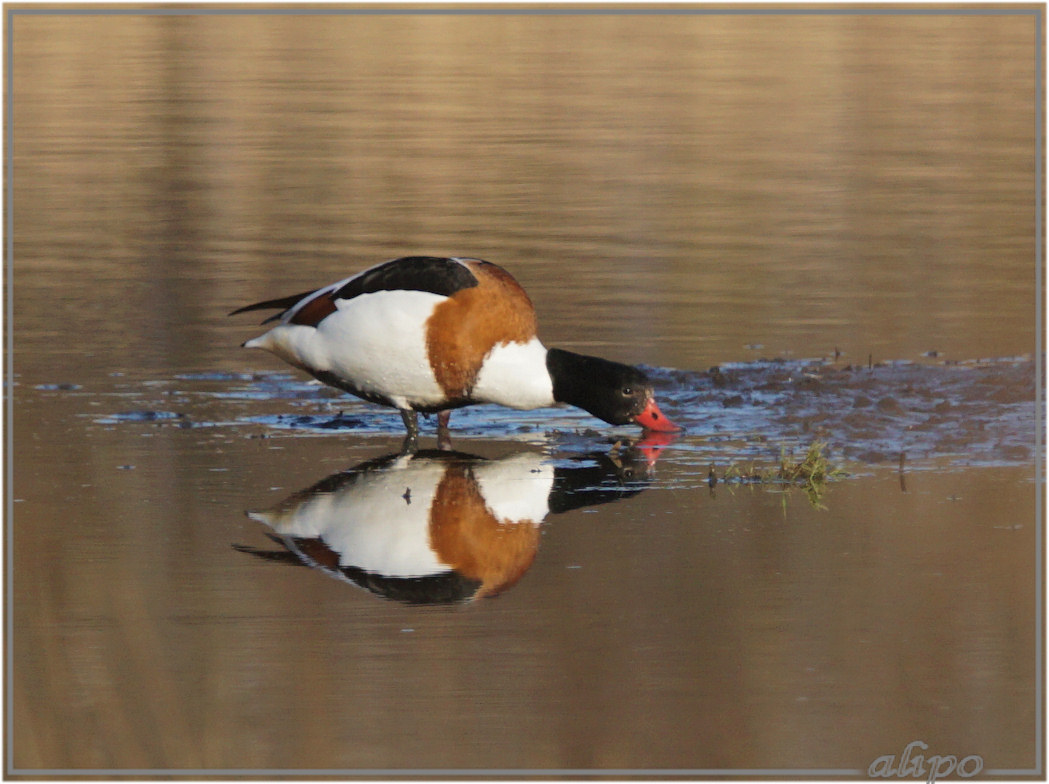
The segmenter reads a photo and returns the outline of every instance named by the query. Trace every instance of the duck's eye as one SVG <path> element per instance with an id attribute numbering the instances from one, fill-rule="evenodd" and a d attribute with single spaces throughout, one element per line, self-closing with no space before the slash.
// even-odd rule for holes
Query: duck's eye
<path id="1" fill-rule="evenodd" d="M 622 395 L 627 396 L 631 396 L 633 393 L 633 389 L 628 386 L 624 386 L 621 391 Z"/>

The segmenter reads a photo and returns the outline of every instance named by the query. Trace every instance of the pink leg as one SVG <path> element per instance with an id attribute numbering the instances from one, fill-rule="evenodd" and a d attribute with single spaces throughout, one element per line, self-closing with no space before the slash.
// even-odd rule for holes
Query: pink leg
<path id="1" fill-rule="evenodd" d="M 442 450 L 452 450 L 451 438 L 448 426 L 451 412 L 450 410 L 439 411 L 437 417 L 437 434 L 438 448 Z"/>

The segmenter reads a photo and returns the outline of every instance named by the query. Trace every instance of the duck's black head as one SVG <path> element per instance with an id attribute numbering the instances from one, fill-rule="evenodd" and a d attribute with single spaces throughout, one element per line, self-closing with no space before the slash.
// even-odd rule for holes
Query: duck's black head
<path id="1" fill-rule="evenodd" d="M 546 364 L 552 380 L 555 400 L 576 406 L 611 424 L 620 425 L 634 422 L 650 430 L 668 432 L 681 430 L 661 413 L 654 399 L 652 385 L 645 374 L 635 367 L 604 359 L 551 348 L 547 354 Z"/>

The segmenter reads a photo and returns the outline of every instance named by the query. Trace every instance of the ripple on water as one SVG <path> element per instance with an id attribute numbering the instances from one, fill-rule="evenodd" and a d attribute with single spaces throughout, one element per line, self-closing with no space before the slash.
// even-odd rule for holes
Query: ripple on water
<path id="1" fill-rule="evenodd" d="M 928 461 L 1001 465 L 1030 463 L 1036 447 L 1036 402 L 1035 365 L 1029 358 L 964 362 L 896 362 L 865 366 L 842 365 L 820 360 L 766 360 L 726 364 L 703 372 L 647 367 L 663 411 L 688 430 L 673 443 L 677 459 L 694 462 L 747 460 L 778 455 L 782 450 L 803 449 L 815 441 L 825 442 L 833 457 L 865 463 L 896 463 L 903 453 L 910 467 Z M 305 433 L 403 434 L 400 417 L 390 409 L 374 406 L 297 376 L 285 374 L 202 373 L 177 375 L 180 394 L 191 395 L 196 404 L 212 402 L 219 404 L 191 416 L 195 425 L 263 427 Z M 549 443 L 569 434 L 606 441 L 637 438 L 636 427 L 611 428 L 577 409 L 566 407 L 521 411 L 486 405 L 458 409 L 452 413 L 452 434 Z M 149 395 L 171 394 L 160 388 L 143 385 L 143 408 L 116 412 L 94 420 L 104 424 L 169 423 L 188 421 L 187 414 L 149 405 Z M 431 416 L 422 418 L 423 436 L 431 436 L 436 424 Z M 269 411 L 257 411 L 264 402 Z"/>
<path id="2" fill-rule="evenodd" d="M 159 410 L 142 409 L 114 413 L 94 420 L 102 424 L 159 422 L 182 419 L 186 414 L 176 412 Z"/>

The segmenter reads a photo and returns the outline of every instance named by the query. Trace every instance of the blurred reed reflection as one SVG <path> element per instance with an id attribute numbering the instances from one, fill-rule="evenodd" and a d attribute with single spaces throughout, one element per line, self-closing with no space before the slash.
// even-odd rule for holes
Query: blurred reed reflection
<path id="1" fill-rule="evenodd" d="M 346 276 L 379 260 L 414 253 L 484 257 L 506 266 L 535 298 L 545 341 L 626 361 L 693 369 L 748 357 L 744 345 L 763 343 L 769 352 L 819 357 L 837 346 L 850 358 L 912 358 L 933 348 L 957 359 L 1033 352 L 1035 221 L 1035 38 L 1030 19 L 1020 15 L 542 16 L 194 16 L 38 16 L 17 18 L 13 33 L 18 62 L 13 98 L 18 340 L 91 373 L 81 350 L 86 334 L 104 345 L 103 364 L 120 363 L 128 334 L 144 335 L 135 363 L 152 368 L 250 367 L 227 350 L 238 341 L 221 316 L 240 303 Z M 46 319 L 56 274 L 78 282 L 58 295 L 74 308 L 80 291 L 93 293 L 74 328 Z"/>
<path id="2" fill-rule="evenodd" d="M 652 470 L 662 443 L 643 444 L 556 460 L 537 452 L 521 452 L 494 460 L 448 450 L 386 455 L 332 475 L 294 494 L 268 510 L 246 513 L 274 531 L 267 536 L 285 549 L 276 551 L 234 544 L 235 549 L 266 559 L 303 564 L 387 598 L 413 604 L 446 604 L 498 595 L 516 584 L 531 567 L 539 546 L 539 528 L 548 516 L 584 507 L 614 502 L 640 494 L 652 478 Z"/>

